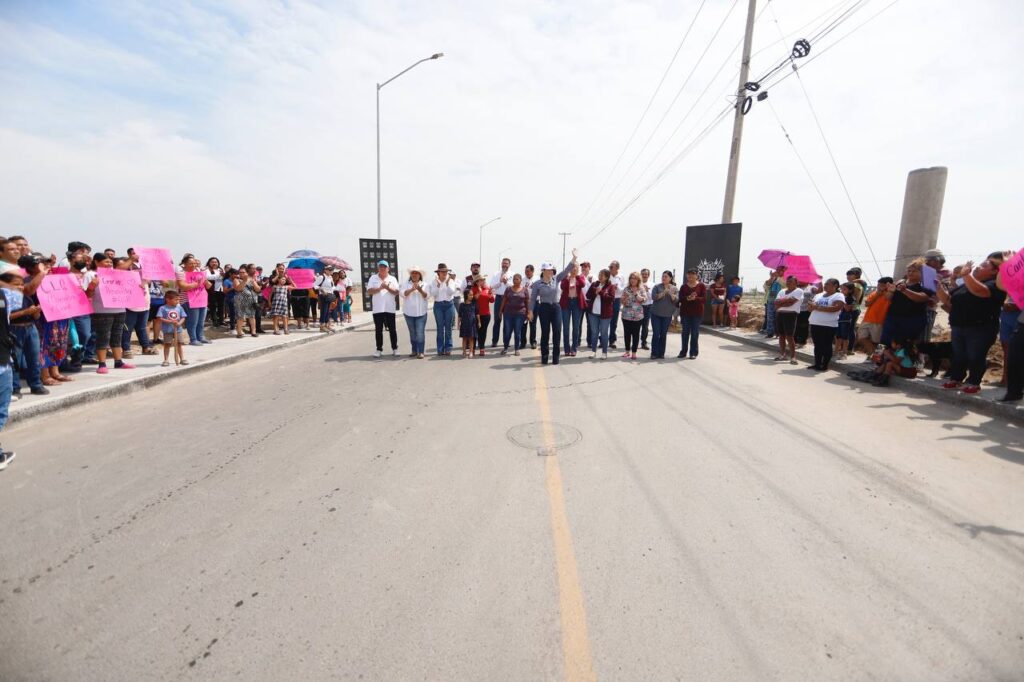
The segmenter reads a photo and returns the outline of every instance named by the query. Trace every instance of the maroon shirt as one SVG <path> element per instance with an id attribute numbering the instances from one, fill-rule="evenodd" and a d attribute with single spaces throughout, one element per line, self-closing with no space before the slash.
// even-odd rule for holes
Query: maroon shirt
<path id="1" fill-rule="evenodd" d="M 693 288 L 685 283 L 679 288 L 679 302 L 680 314 L 683 316 L 703 316 L 706 296 L 706 288 L 704 283 L 698 282 Z M 686 300 L 691 293 L 696 293 L 694 301 Z"/>

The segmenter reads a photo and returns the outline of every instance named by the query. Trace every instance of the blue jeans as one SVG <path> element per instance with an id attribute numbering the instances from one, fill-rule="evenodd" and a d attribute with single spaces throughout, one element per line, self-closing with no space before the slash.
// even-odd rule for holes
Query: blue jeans
<path id="1" fill-rule="evenodd" d="M 612 316 L 610 321 L 609 344 L 614 345 L 617 340 L 617 334 L 616 330 L 618 325 L 621 305 L 621 298 L 616 297 L 614 301 Z"/>
<path id="2" fill-rule="evenodd" d="M 918 317 L 895 317 L 889 314 L 884 321 L 880 342 L 887 347 L 894 339 L 904 345 L 908 342 L 917 340 L 926 328 L 927 319 L 925 315 Z"/>
<path id="3" fill-rule="evenodd" d="M 412 352 L 417 354 L 421 354 L 425 352 L 425 330 L 427 319 L 426 314 L 419 316 L 413 316 L 405 315 L 405 318 L 409 332 Z"/>
<path id="4" fill-rule="evenodd" d="M 493 314 L 492 318 L 493 322 L 492 335 L 492 346 L 496 346 L 500 337 L 500 333 L 502 322 L 502 316 L 500 312 L 503 299 L 503 295 L 495 295 Z"/>
<path id="5" fill-rule="evenodd" d="M 330 306 L 337 298 L 332 294 L 328 294 L 320 293 L 318 301 L 320 306 L 319 323 L 322 327 L 328 324 L 331 315 Z"/>
<path id="6" fill-rule="evenodd" d="M 698 341 L 702 316 L 681 316 L 682 333 L 681 334 L 681 347 L 680 356 L 684 356 L 689 355 L 690 358 L 696 358 L 698 354 Z"/>
<path id="7" fill-rule="evenodd" d="M 600 314 L 588 313 L 588 317 L 590 333 L 589 343 L 591 351 L 596 352 L 598 345 L 600 345 L 602 352 L 607 353 L 609 344 L 609 336 L 611 319 L 601 319 Z"/>
<path id="8" fill-rule="evenodd" d="M 651 358 L 664 358 L 666 350 L 667 340 L 667 335 L 671 319 L 671 316 L 665 316 L 651 315 L 652 336 L 651 343 Z"/>
<path id="9" fill-rule="evenodd" d="M 75 327 L 75 331 L 80 345 L 82 346 L 82 350 L 75 353 L 70 347 L 68 356 L 71 365 L 81 365 L 82 360 L 95 360 L 95 340 L 92 334 L 91 318 L 90 314 L 71 318 L 70 319 L 71 324 Z M 76 360 L 70 360 L 72 358 L 76 358 Z"/>
<path id="10" fill-rule="evenodd" d="M 132 332 L 134 331 L 143 350 L 150 348 L 154 345 L 149 338 L 147 326 L 149 314 L 149 310 L 139 311 L 126 310 L 125 327 L 122 335 L 121 346 L 124 351 L 130 350 L 130 344 Z"/>
<path id="11" fill-rule="evenodd" d="M 20 390 L 20 380 L 24 380 L 30 388 L 37 388 L 42 387 L 40 359 L 40 340 L 38 330 L 35 323 L 24 325 L 11 325 L 11 330 L 16 341 L 15 355 L 17 370 L 17 374 L 13 375 L 12 380 L 13 390 Z"/>
<path id="12" fill-rule="evenodd" d="M 188 316 L 186 319 L 186 327 L 191 343 L 196 344 L 202 342 L 204 338 L 203 333 L 207 312 L 207 307 L 191 307 L 188 312 Z"/>
<path id="13" fill-rule="evenodd" d="M 986 360 L 988 351 L 996 340 L 998 329 L 994 324 L 986 326 L 951 326 L 951 335 L 953 355 L 949 372 L 950 379 L 963 382 L 966 376 L 966 383 L 971 385 L 980 386 L 987 366 Z"/>
<path id="14" fill-rule="evenodd" d="M 583 311 L 580 306 L 578 297 L 574 299 L 568 299 L 568 308 L 561 309 L 561 317 L 563 337 L 563 349 L 566 354 L 573 353 L 578 351 L 582 331 L 581 324 Z"/>
<path id="15" fill-rule="evenodd" d="M 0 368 L 0 431 L 4 428 L 9 416 L 9 407 L 13 389 L 13 371 L 11 365 L 2 365 Z"/>
<path id="16" fill-rule="evenodd" d="M 435 302 L 433 310 L 437 329 L 436 342 L 438 355 L 452 351 L 452 327 L 455 317 L 455 309 L 454 304 L 450 301 L 443 302 Z"/>
<path id="17" fill-rule="evenodd" d="M 764 332 L 770 336 L 775 336 L 775 315 L 774 306 L 767 302 L 764 307 L 765 311 L 765 321 Z"/>
<path id="18" fill-rule="evenodd" d="M 523 337 L 525 314 L 512 314 L 506 313 L 504 316 L 504 324 L 503 345 L 506 350 L 509 346 L 510 339 L 514 336 L 515 345 L 513 350 L 520 350 L 523 346 Z"/>

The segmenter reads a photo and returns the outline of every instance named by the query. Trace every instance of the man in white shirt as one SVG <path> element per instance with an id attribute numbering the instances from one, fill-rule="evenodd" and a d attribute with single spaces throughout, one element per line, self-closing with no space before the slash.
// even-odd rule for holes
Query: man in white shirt
<path id="1" fill-rule="evenodd" d="M 512 276 L 509 271 L 511 262 L 507 257 L 501 260 L 501 269 L 490 279 L 489 286 L 495 296 L 493 318 L 492 347 L 496 346 L 500 337 L 501 321 L 501 315 L 500 313 L 504 294 L 507 287 L 511 284 Z"/>
<path id="2" fill-rule="evenodd" d="M 529 330 L 529 340 L 532 350 L 537 348 L 536 339 L 537 317 L 533 317 L 533 319 L 525 319 L 523 323 L 523 329 L 521 334 L 522 344 L 525 345 L 527 337 L 527 327 Z M 531 264 L 527 264 L 524 269 L 524 276 L 523 283 L 527 291 L 529 297 L 530 288 L 535 281 L 535 267 Z"/>
<path id="3" fill-rule="evenodd" d="M 653 303 L 652 291 L 654 284 L 650 280 L 651 273 L 649 269 L 645 268 L 641 270 L 641 287 L 645 294 L 646 298 L 643 304 L 643 309 L 644 315 L 641 330 L 641 349 L 646 350 L 650 350 L 647 341 Z"/>
<path id="4" fill-rule="evenodd" d="M 450 355 L 453 345 L 452 339 L 453 327 L 456 312 L 454 300 L 461 294 L 461 288 L 453 273 L 449 271 L 445 263 L 439 263 L 435 272 L 435 277 L 428 286 L 428 294 L 434 298 L 434 314 L 437 331 L 436 344 L 438 355 Z"/>
<path id="5" fill-rule="evenodd" d="M 397 296 L 399 291 L 398 281 L 389 272 L 389 263 L 385 260 L 379 260 L 378 265 L 378 272 L 370 277 L 367 283 L 367 293 L 371 296 L 372 312 L 375 329 L 376 350 L 373 357 L 380 358 L 383 352 L 383 329 L 388 328 L 393 357 L 398 357 L 398 345 L 396 325 Z"/>
<path id="6" fill-rule="evenodd" d="M 327 333 L 333 333 L 333 329 L 330 321 L 330 306 L 336 300 L 334 292 L 333 271 L 333 267 L 327 266 L 322 273 L 315 278 L 313 287 L 317 290 L 319 310 L 319 331 Z"/>
<path id="7" fill-rule="evenodd" d="M 609 265 L 610 279 L 610 283 L 614 285 L 616 289 L 616 296 L 614 302 L 613 311 L 610 325 L 609 344 L 612 349 L 616 349 L 617 331 L 621 305 L 621 293 L 625 288 L 627 283 L 625 277 L 619 273 L 620 269 L 620 265 L 617 260 L 613 260 Z"/>

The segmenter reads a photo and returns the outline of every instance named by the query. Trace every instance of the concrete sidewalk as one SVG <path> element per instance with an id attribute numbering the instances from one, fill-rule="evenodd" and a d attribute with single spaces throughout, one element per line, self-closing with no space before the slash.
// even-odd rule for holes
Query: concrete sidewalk
<path id="1" fill-rule="evenodd" d="M 9 424 L 58 411 L 76 405 L 147 388 L 171 379 L 186 376 L 323 339 L 337 338 L 339 334 L 372 324 L 372 315 L 367 312 L 352 312 L 352 323 L 336 326 L 337 334 L 329 335 L 315 330 L 291 330 L 290 334 L 276 336 L 269 332 L 254 338 L 247 335 L 241 339 L 230 336 L 215 340 L 212 344 L 201 346 L 185 345 L 184 356 L 191 364 L 175 367 L 171 353 L 171 367 L 162 367 L 162 347 L 158 346 L 159 355 L 142 355 L 137 353 L 129 362 L 135 365 L 135 369 L 127 370 L 114 369 L 112 360 L 108 358 L 109 375 L 96 374 L 94 365 L 86 365 L 82 372 L 70 375 L 75 381 L 49 387 L 50 394 L 45 396 L 31 395 L 23 386 L 23 398 L 11 402 Z M 265 328 L 270 329 L 267 321 Z"/>
<path id="2" fill-rule="evenodd" d="M 961 407 L 1024 422 L 1024 401 L 1003 403 L 998 401 L 1005 393 L 1005 389 L 999 386 L 983 385 L 980 394 L 968 395 L 956 390 L 942 389 L 941 373 L 935 378 L 930 378 L 926 375 L 919 374 L 918 379 L 906 379 L 898 377 L 892 377 L 890 388 L 928 397 L 938 401 L 953 403 Z M 764 349 L 775 355 L 779 352 L 777 339 L 767 339 L 761 334 L 742 328 L 733 329 L 702 326 L 702 332 Z M 839 361 L 833 361 L 832 366 L 835 371 L 842 373 L 845 379 L 846 372 L 857 369 L 867 369 L 873 367 L 864 361 L 864 355 L 858 354 Z M 808 344 L 804 349 L 797 349 L 797 358 L 810 363 L 814 362 L 812 345 Z M 858 383 L 847 378 L 853 386 Z"/>

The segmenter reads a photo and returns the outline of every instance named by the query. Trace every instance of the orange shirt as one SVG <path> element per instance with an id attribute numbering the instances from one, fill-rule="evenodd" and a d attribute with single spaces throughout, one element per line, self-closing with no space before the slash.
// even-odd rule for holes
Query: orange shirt
<path id="1" fill-rule="evenodd" d="M 880 292 L 876 290 L 869 295 L 865 300 L 866 309 L 861 320 L 862 323 L 880 324 L 884 323 L 891 301 Z"/>

